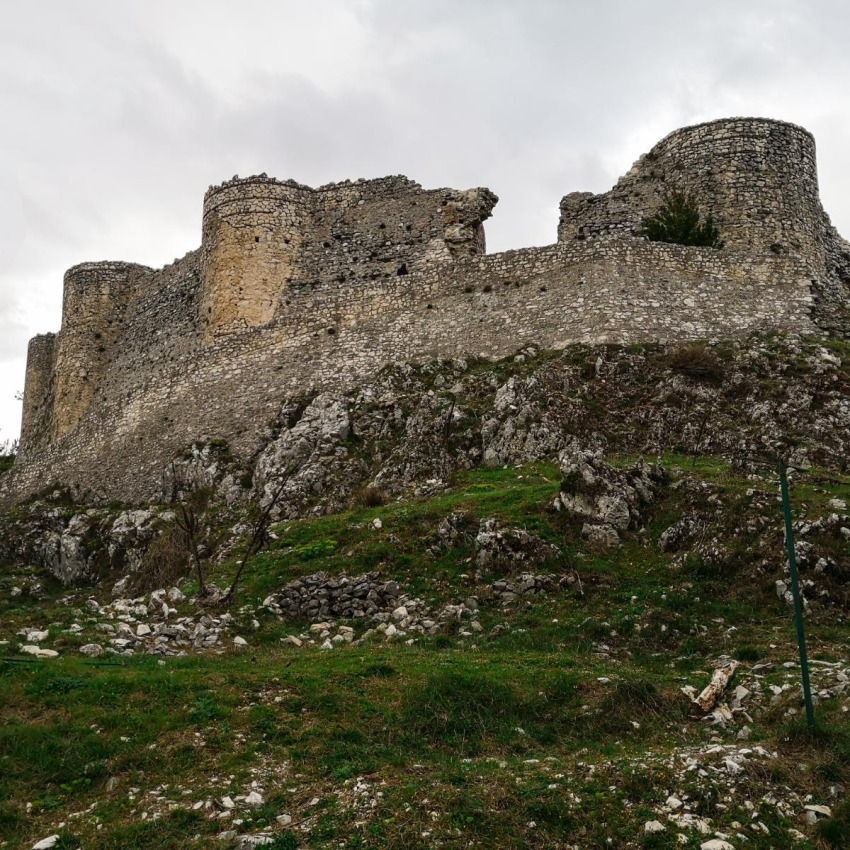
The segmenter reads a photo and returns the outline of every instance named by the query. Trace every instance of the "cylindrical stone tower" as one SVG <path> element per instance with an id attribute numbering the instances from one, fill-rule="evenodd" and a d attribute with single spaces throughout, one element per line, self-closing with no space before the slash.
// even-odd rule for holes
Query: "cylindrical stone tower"
<path id="1" fill-rule="evenodd" d="M 206 341 L 211 342 L 220 335 L 269 323 L 274 316 L 279 298 L 296 274 L 299 254 L 305 231 L 311 224 L 313 190 L 292 182 L 280 182 L 262 175 L 243 179 L 236 178 L 219 186 L 210 188 L 204 197 L 201 279 L 201 321 Z"/>
<path id="2" fill-rule="evenodd" d="M 52 438 L 57 439 L 74 430 L 87 411 L 100 382 L 104 367 L 109 360 L 111 347 L 120 334 L 127 304 L 140 285 L 140 279 L 151 273 L 151 268 L 130 263 L 112 262 L 79 264 L 66 272 L 64 282 L 62 328 L 56 339 L 55 379 Z"/>
<path id="3" fill-rule="evenodd" d="M 28 349 L 20 440 L 18 454 L 23 459 L 30 450 L 41 445 L 49 440 L 50 412 L 47 408 L 48 397 L 53 369 L 55 334 L 50 333 L 33 337 L 29 342 Z"/>
<path id="4" fill-rule="evenodd" d="M 695 197 L 703 214 L 712 214 L 726 247 L 756 253 L 793 254 L 806 260 L 815 273 L 820 274 L 824 266 L 822 210 L 819 199 L 814 137 L 807 131 L 795 125 L 770 119 L 736 118 L 709 122 L 673 131 L 643 156 L 610 192 L 598 196 L 574 193 L 563 198 L 559 240 L 590 238 L 618 233 L 631 235 L 639 230 L 644 218 L 658 210 L 663 194 L 677 190 Z"/>

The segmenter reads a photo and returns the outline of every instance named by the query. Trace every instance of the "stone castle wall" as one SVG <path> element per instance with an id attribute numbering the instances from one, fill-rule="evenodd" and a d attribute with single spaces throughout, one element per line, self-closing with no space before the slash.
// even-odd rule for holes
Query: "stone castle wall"
<path id="1" fill-rule="evenodd" d="M 158 271 L 128 264 L 86 264 L 68 272 L 62 330 L 32 342 L 28 367 L 21 455 L 14 469 L 0 480 L 0 501 L 10 501 L 55 483 L 78 487 L 96 498 L 134 500 L 152 496 L 168 461 L 194 440 L 224 438 L 246 460 L 262 446 L 266 427 L 287 397 L 352 387 L 391 361 L 466 356 L 505 357 L 528 343 L 555 348 L 574 342 L 629 342 L 737 337 L 756 331 L 818 332 L 816 283 L 829 274 L 828 254 L 842 251 L 818 204 L 812 137 L 797 128 L 772 122 L 735 120 L 677 132 L 655 147 L 607 196 L 565 197 L 556 245 L 485 255 L 483 225 L 497 199 L 489 190 L 426 190 L 403 177 L 344 183 L 316 189 L 261 177 L 229 181 L 205 195 L 202 248 Z M 727 245 L 721 250 L 650 243 L 633 235 L 643 216 L 654 210 L 671 173 L 714 212 Z M 799 181 L 792 185 L 791 155 L 800 158 Z M 716 185 L 724 162 L 728 180 Z"/>
<path id="2" fill-rule="evenodd" d="M 317 190 L 289 181 L 284 183 L 263 175 L 241 180 L 237 178 L 207 192 L 204 203 L 201 277 L 202 283 L 201 318 L 207 343 L 220 336 L 265 324 L 287 311 L 296 293 L 333 283 L 355 295 L 376 280 L 406 275 L 423 265 L 449 261 L 458 256 L 484 254 L 483 222 L 498 199 L 486 190 L 423 190 L 420 185 L 403 177 L 328 185 Z"/>

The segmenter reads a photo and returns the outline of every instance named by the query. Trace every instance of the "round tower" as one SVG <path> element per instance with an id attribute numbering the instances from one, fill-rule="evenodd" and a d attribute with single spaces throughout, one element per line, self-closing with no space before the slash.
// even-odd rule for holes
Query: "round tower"
<path id="1" fill-rule="evenodd" d="M 715 218 L 726 245 L 756 252 L 792 253 L 812 259 L 821 252 L 822 217 L 818 191 L 815 140 L 808 131 L 795 125 L 766 119 L 727 119 L 681 129 L 662 140 L 643 160 L 643 168 L 660 170 L 666 184 L 672 188 L 692 193 Z"/>
<path id="2" fill-rule="evenodd" d="M 110 358 L 112 347 L 120 335 L 128 302 L 139 286 L 140 279 L 151 273 L 151 268 L 135 264 L 119 262 L 97 262 L 80 264 L 68 270 L 64 277 L 62 327 L 56 339 L 55 349 L 53 422 L 52 437 L 57 439 L 74 430 L 87 411 L 99 385 L 104 368 Z"/>
<path id="3" fill-rule="evenodd" d="M 821 204 L 819 200 L 814 137 L 803 128 L 779 120 L 733 117 L 675 130 L 642 156 L 610 192 L 598 196 L 574 193 L 563 198 L 559 240 L 588 238 L 615 233 L 636 233 L 645 218 L 658 210 L 664 194 L 676 191 L 695 196 L 704 215 L 711 213 L 726 247 L 757 253 L 792 254 L 806 259 L 813 270 L 820 271 L 824 265 Z"/>
<path id="4" fill-rule="evenodd" d="M 243 179 L 237 178 L 208 190 L 204 198 L 201 273 L 201 320 L 206 340 L 210 342 L 220 335 L 268 323 L 274 317 L 279 297 L 288 287 L 297 270 L 299 253 L 305 232 L 311 224 L 313 190 L 290 181 L 283 183 L 262 175 Z"/>
<path id="5" fill-rule="evenodd" d="M 28 346 L 22 416 L 21 434 L 18 453 L 23 459 L 30 450 L 40 445 L 49 438 L 49 411 L 46 409 L 50 392 L 50 385 L 53 369 L 55 333 L 33 336 Z"/>

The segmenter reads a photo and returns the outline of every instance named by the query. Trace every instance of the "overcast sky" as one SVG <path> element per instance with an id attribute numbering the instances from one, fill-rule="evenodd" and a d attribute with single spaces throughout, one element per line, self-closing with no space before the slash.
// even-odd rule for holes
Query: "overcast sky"
<path id="1" fill-rule="evenodd" d="M 488 186 L 501 198 L 487 229 L 489 251 L 554 242 L 559 197 L 572 190 L 605 191 L 654 143 L 679 126 L 719 117 L 755 115 L 794 121 L 817 136 L 822 199 L 841 232 L 850 235 L 850 3 L 826 0 L 386 0 L 0 0 L 0 440 L 18 435 L 27 338 L 60 328 L 62 271 L 85 260 L 122 259 L 160 266 L 200 245 L 201 198 L 208 185 L 233 176 L 263 172 L 315 185 L 342 179 L 404 173 L 430 188 Z"/>

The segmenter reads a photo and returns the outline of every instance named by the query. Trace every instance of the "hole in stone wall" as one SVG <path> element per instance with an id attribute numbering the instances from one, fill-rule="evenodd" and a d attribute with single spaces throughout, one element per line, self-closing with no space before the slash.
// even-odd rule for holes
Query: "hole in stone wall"
<path id="1" fill-rule="evenodd" d="M 255 238 L 255 243 L 259 243 L 260 242 L 260 238 L 261 237 L 257 236 Z"/>
<path id="2" fill-rule="evenodd" d="M 408 269 L 406 263 L 402 263 L 400 267 L 398 268 L 397 273 L 398 276 L 403 276 L 408 274 Z"/>

